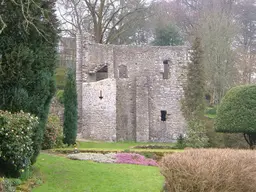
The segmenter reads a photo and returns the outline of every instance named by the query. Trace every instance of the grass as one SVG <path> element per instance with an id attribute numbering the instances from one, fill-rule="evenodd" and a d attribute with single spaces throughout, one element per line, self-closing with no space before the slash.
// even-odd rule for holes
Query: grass
<path id="1" fill-rule="evenodd" d="M 159 168 L 155 167 L 144 166 L 123 164 L 107 164 L 84 161 L 80 161 L 70 160 L 64 157 L 55 156 L 47 154 L 41 154 L 38 158 L 36 165 L 35 163 L 35 168 L 39 168 L 44 178 L 44 184 L 32 190 L 32 192 L 102 192 L 158 192 L 161 190 L 164 180 L 159 171 Z"/>
<path id="2" fill-rule="evenodd" d="M 82 148 L 99 149 L 109 149 L 122 150 L 129 149 L 135 146 L 142 145 L 154 144 L 155 145 L 175 145 L 172 143 L 145 143 L 127 142 L 116 142 L 112 143 L 108 142 L 86 142 L 78 141 L 78 148 Z"/>

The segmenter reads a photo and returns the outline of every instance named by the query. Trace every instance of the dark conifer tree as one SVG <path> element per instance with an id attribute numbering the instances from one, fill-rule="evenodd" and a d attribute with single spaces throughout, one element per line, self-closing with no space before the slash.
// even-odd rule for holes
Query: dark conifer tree
<path id="1" fill-rule="evenodd" d="M 33 139 L 34 143 L 34 155 L 31 162 L 34 163 L 40 151 L 42 141 L 43 137 L 45 124 L 47 119 L 50 101 L 55 92 L 54 72 L 56 63 L 58 38 L 58 22 L 56 18 L 54 7 L 55 7 L 55 0 L 36 0 L 32 1 L 28 0 L 18 1 L 12 1 L 9 0 L 1 2 L 0 10 L 2 19 L 6 26 L 0 34 L 0 109 L 14 112 L 22 110 L 33 114 L 39 117 L 40 123 L 35 131 Z"/>
<path id="2" fill-rule="evenodd" d="M 182 107 L 183 109 L 183 113 L 186 119 L 188 124 L 187 137 L 187 145 L 191 147 L 204 147 L 208 145 L 208 139 L 205 132 L 204 123 L 203 119 L 205 106 L 205 80 L 203 60 L 202 55 L 203 57 L 203 52 L 201 46 L 200 38 L 197 37 L 194 42 L 192 48 L 190 60 L 192 61 L 188 64 L 187 83 L 184 89 L 184 96 L 185 96 Z"/>
<path id="3" fill-rule="evenodd" d="M 75 74 L 73 70 L 69 69 L 68 71 L 66 83 L 64 91 L 64 123 L 63 130 L 64 138 L 63 142 L 66 144 L 71 145 L 75 144 L 76 140 L 77 132 L 77 116 L 78 118 L 77 111 L 77 100 L 76 83 Z"/>
<path id="4" fill-rule="evenodd" d="M 184 89 L 184 110 L 185 118 L 188 120 L 194 117 L 194 116 L 198 116 L 203 115 L 205 106 L 205 77 L 203 61 L 203 52 L 201 47 L 200 38 L 197 37 L 194 41 L 192 48 L 190 59 L 191 60 L 188 66 L 187 81 L 187 83 Z"/>

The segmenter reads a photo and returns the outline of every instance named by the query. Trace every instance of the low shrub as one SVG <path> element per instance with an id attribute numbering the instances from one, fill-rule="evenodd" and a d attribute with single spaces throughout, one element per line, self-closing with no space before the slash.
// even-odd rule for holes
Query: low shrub
<path id="1" fill-rule="evenodd" d="M 187 131 L 187 136 L 185 140 L 185 146 L 195 148 L 201 148 L 208 147 L 209 145 L 209 139 L 206 134 L 206 130 L 205 125 L 203 120 L 195 119 L 188 121 L 188 127 L 189 127 Z"/>
<path id="2" fill-rule="evenodd" d="M 21 173 L 30 166 L 31 162 L 31 158 L 34 152 L 32 145 L 33 143 L 32 138 L 35 128 L 38 124 L 38 118 L 28 113 L 21 112 L 19 113 L 13 113 L 2 111 L 0 111 L 0 172 L 7 176 L 16 177 L 20 176 Z"/>
<path id="3" fill-rule="evenodd" d="M 54 115 L 49 115 L 48 118 L 48 120 L 45 128 L 44 139 L 42 146 L 42 149 L 51 149 L 58 145 L 62 145 L 59 143 L 62 142 L 62 135 L 61 131 L 62 129 L 60 120 L 58 116 Z"/>
<path id="4" fill-rule="evenodd" d="M 161 171 L 165 178 L 167 191 L 176 192 L 214 192 L 242 192 L 240 191 L 251 192 L 256 191 L 256 158 L 255 151 L 245 150 L 223 149 L 189 149 L 191 150 L 186 150 L 182 153 L 177 153 L 165 156 L 160 163 Z"/>

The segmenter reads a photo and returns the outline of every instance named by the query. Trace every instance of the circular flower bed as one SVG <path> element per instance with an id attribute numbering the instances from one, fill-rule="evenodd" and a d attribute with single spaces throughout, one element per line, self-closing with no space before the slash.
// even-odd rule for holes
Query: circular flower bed
<path id="1" fill-rule="evenodd" d="M 111 163 L 130 164 L 144 165 L 151 166 L 158 166 L 157 162 L 155 160 L 147 158 L 139 154 L 133 153 L 110 153 L 106 154 L 94 153 L 80 153 L 76 154 L 70 154 L 69 153 L 68 158 L 76 160 L 89 160 L 102 163 Z"/>

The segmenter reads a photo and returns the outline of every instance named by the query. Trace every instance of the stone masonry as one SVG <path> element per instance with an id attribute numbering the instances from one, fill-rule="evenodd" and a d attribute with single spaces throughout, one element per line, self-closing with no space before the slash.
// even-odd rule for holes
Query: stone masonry
<path id="1" fill-rule="evenodd" d="M 79 126 L 79 134 L 83 139 L 94 140 L 114 141 L 161 142 L 174 142 L 180 134 L 185 135 L 186 124 L 181 111 L 181 100 L 183 96 L 183 90 L 182 86 L 186 81 L 186 68 L 188 61 L 188 49 L 182 46 L 178 47 L 127 46 L 107 45 L 85 43 L 83 49 L 83 64 L 77 72 L 77 76 L 81 77 L 81 81 L 79 81 L 77 86 L 80 87 L 78 94 L 79 102 L 82 106 L 79 115 L 81 119 Z"/>

